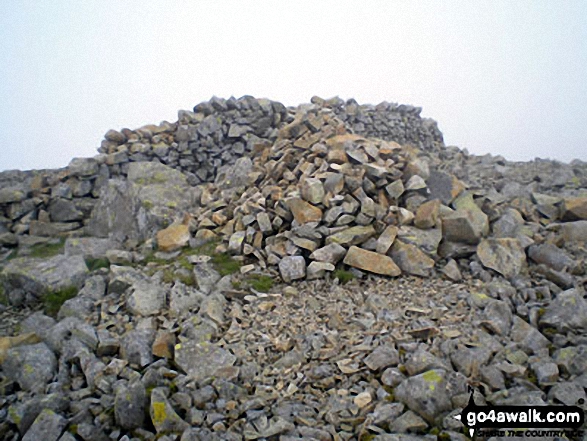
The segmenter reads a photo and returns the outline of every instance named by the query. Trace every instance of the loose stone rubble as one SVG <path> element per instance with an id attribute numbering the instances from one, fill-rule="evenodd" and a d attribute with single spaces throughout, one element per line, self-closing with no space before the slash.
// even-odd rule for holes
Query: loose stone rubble
<path id="1" fill-rule="evenodd" d="M 511 163 L 500 157 L 477 157 L 445 144 L 435 121 L 420 117 L 421 108 L 389 103 L 360 105 L 353 100 L 311 98 L 312 103 L 288 108 L 275 101 L 247 98 L 214 99 L 178 113 L 178 122 L 108 131 L 95 158 L 74 158 L 66 169 L 0 172 L 0 438 L 8 440 L 293 440 L 465 440 L 463 424 L 452 418 L 467 405 L 473 387 L 476 404 L 566 404 L 586 407 L 587 359 L 586 243 L 587 239 L 587 164 L 578 160 L 568 164 L 538 159 L 528 163 Z"/>

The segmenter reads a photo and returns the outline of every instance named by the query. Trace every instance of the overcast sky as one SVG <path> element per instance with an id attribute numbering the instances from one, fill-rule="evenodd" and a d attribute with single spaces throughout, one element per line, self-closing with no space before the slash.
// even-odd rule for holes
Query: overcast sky
<path id="1" fill-rule="evenodd" d="M 558 159 L 567 162 L 574 158 L 587 159 L 587 0 L 464 1 L 255 1 L 56 0 L 50 1 L 0 0 L 0 170 L 63 167 L 74 157 L 94 156 L 106 130 L 177 120 L 177 113 L 215 95 L 221 97 L 249 95 L 271 98 L 290 106 L 308 102 L 312 96 L 354 98 L 360 103 L 399 102 L 423 107 L 423 115 L 437 120 L 447 143 L 468 149 L 470 153 L 502 155 L 511 160 L 530 160 L 537 157 Z"/>

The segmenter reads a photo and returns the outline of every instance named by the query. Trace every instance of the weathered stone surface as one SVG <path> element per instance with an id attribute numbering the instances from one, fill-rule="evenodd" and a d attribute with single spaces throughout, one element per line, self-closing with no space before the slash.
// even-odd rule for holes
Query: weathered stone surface
<path id="1" fill-rule="evenodd" d="M 58 291 L 70 287 L 81 287 L 88 274 L 88 269 L 82 256 L 72 256 L 58 255 L 50 258 L 18 258 L 11 261 L 5 266 L 0 276 L 0 281 L 6 290 L 12 290 L 21 289 L 35 297 L 39 298 L 50 292 Z"/>
<path id="2" fill-rule="evenodd" d="M 345 246 L 358 245 L 364 242 L 376 234 L 374 227 L 371 224 L 366 226 L 359 226 L 351 227 L 327 237 L 326 240 L 326 244 L 337 244 Z"/>
<path id="3" fill-rule="evenodd" d="M 202 344 L 190 340 L 176 345 L 175 350 L 175 360 L 179 367 L 185 371 L 191 378 L 197 381 L 201 381 L 205 379 L 216 375 L 219 370 L 226 367 L 234 365 L 236 361 L 236 357 L 228 351 L 213 344 Z"/>
<path id="4" fill-rule="evenodd" d="M 83 213 L 77 209 L 74 203 L 70 200 L 65 199 L 61 198 L 56 198 L 49 206 L 49 213 L 52 221 L 57 222 L 65 222 L 78 221 L 83 219 Z"/>
<path id="5" fill-rule="evenodd" d="M 434 369 L 404 380 L 395 390 L 395 397 L 405 404 L 432 425 L 438 416 L 452 409 L 451 398 L 455 391 L 451 391 L 449 384 L 451 381 L 447 372 L 440 369 Z M 465 382 L 460 386 L 461 392 L 464 392 L 466 387 Z"/>
<path id="6" fill-rule="evenodd" d="M 172 225 L 156 233 L 158 249 L 164 252 L 171 252 L 184 247 L 188 242 L 191 237 L 188 225 L 182 224 L 175 224 L 177 225 Z"/>
<path id="7" fill-rule="evenodd" d="M 167 299 L 168 289 L 160 285 L 153 283 L 138 282 L 131 287 L 132 291 L 128 298 L 126 303 L 129 310 L 135 314 L 145 316 L 158 314 L 166 304 Z"/>
<path id="8" fill-rule="evenodd" d="M 440 208 L 441 203 L 439 199 L 435 199 L 424 203 L 417 209 L 414 220 L 414 225 L 419 228 L 424 229 L 433 228 L 436 224 L 439 216 Z"/>
<path id="9" fill-rule="evenodd" d="M 92 258 L 96 259 L 105 257 L 108 250 L 116 247 L 116 242 L 106 238 L 79 237 L 81 238 L 66 238 L 64 251 L 66 255 L 70 256 L 79 255 L 85 258 Z"/>
<path id="10" fill-rule="evenodd" d="M 98 174 L 99 170 L 99 166 L 95 158 L 73 158 L 68 165 L 67 169 L 72 176 L 85 177 L 90 177 Z"/>
<path id="11" fill-rule="evenodd" d="M 564 199 L 562 207 L 562 220 L 566 221 L 570 221 L 587 220 L 587 197 L 578 197 L 572 198 Z"/>
<path id="12" fill-rule="evenodd" d="M 546 309 L 540 320 L 541 325 L 555 328 L 560 331 L 583 330 L 587 330 L 587 302 L 581 293 L 576 289 L 572 289 L 559 293 Z"/>
<path id="13" fill-rule="evenodd" d="M 175 313 L 179 313 L 187 311 L 192 308 L 200 305 L 205 296 L 203 293 L 191 287 L 187 286 L 180 282 L 176 282 L 169 292 L 169 309 Z"/>
<path id="14" fill-rule="evenodd" d="M 448 241 L 461 242 L 469 244 L 477 244 L 484 234 L 485 226 L 488 225 L 487 218 L 484 221 L 481 216 L 475 216 L 472 211 L 464 210 L 458 210 L 448 215 L 442 216 L 442 228 L 444 239 Z"/>
<path id="15" fill-rule="evenodd" d="M 185 175 L 179 171 L 160 163 L 152 162 L 133 162 L 129 164 L 127 181 L 115 179 L 109 180 L 102 192 L 98 203 L 93 210 L 87 229 L 89 234 L 100 237 L 114 237 L 121 241 L 127 239 L 146 240 L 171 222 L 178 211 L 188 211 L 195 203 L 196 195 L 189 186 Z"/>
<path id="16" fill-rule="evenodd" d="M 288 283 L 294 280 L 300 279 L 306 277 L 306 264 L 305 260 L 303 256 L 287 256 L 282 259 L 279 263 L 279 267 L 280 273 L 284 281 Z"/>
<path id="17" fill-rule="evenodd" d="M 377 239 L 376 252 L 382 254 L 387 254 L 387 253 L 394 242 L 398 232 L 398 227 L 391 225 L 386 227 L 386 228 Z"/>
<path id="18" fill-rule="evenodd" d="M 335 265 L 344 257 L 346 253 L 346 249 L 342 246 L 337 243 L 332 243 L 321 248 L 315 250 L 310 256 L 311 259 L 321 262 L 326 262 Z"/>
<path id="19" fill-rule="evenodd" d="M 392 366 L 396 366 L 399 362 L 399 352 L 394 348 L 386 345 L 384 346 L 379 346 L 364 359 L 364 363 L 366 364 L 368 368 L 374 371 L 380 370 Z"/>
<path id="20" fill-rule="evenodd" d="M 347 265 L 363 270 L 382 275 L 391 276 L 395 277 L 401 275 L 401 270 L 400 269 L 389 256 L 384 255 L 374 252 L 362 249 L 355 246 L 351 246 L 346 255 L 343 262 Z"/>
<path id="21" fill-rule="evenodd" d="M 313 261 L 308 265 L 307 270 L 307 280 L 313 280 L 323 278 L 326 272 L 331 272 L 335 270 L 335 266 L 332 263 L 326 262 Z"/>
<path id="22" fill-rule="evenodd" d="M 120 388 L 116 392 L 114 400 L 114 414 L 117 424 L 125 430 L 131 430 L 136 428 L 143 427 L 145 418 L 145 411 L 147 403 L 147 397 L 146 390 L 141 381 L 134 381 Z"/>
<path id="23" fill-rule="evenodd" d="M 166 395 L 167 391 L 166 388 L 155 388 L 151 393 L 150 415 L 153 425 L 158 433 L 181 433 L 191 426 L 181 418 L 175 411 L 169 402 Z"/>
<path id="24" fill-rule="evenodd" d="M 557 271 L 567 270 L 572 273 L 577 267 L 577 263 L 562 250 L 553 244 L 541 244 L 539 245 L 533 245 L 528 248 L 528 257 L 537 263 L 544 264 Z"/>
<path id="25" fill-rule="evenodd" d="M 43 386 L 51 380 L 55 374 L 57 366 L 57 360 L 52 350 L 44 343 L 37 343 L 37 344 L 14 347 L 6 352 L 6 356 L 2 364 L 2 369 L 7 378 L 17 382 L 23 390 L 31 390 L 38 386 Z"/>
<path id="26" fill-rule="evenodd" d="M 301 181 L 300 188 L 300 193 L 303 199 L 308 202 L 312 204 L 317 204 L 321 203 L 325 193 L 323 184 L 319 179 L 313 178 L 307 178 Z"/>
<path id="27" fill-rule="evenodd" d="M 413 245 L 404 243 L 402 241 L 396 240 L 391 248 L 390 255 L 402 271 L 414 275 L 423 276 L 428 276 L 435 263 L 434 260 L 429 257 L 417 247 Z"/>
<path id="28" fill-rule="evenodd" d="M 300 198 L 290 198 L 286 203 L 289 209 L 291 210 L 295 220 L 300 224 L 304 224 L 310 222 L 317 222 L 321 221 L 322 217 L 322 211 L 320 208 L 316 207 Z"/>
<path id="29" fill-rule="evenodd" d="M 477 254 L 483 265 L 496 271 L 508 278 L 518 275 L 524 268 L 526 264 L 526 255 L 518 239 L 504 238 L 496 239 L 485 239 L 477 246 Z"/>
<path id="30" fill-rule="evenodd" d="M 16 202 L 19 202 L 25 199 L 27 195 L 27 192 L 24 187 L 5 187 L 0 189 L 0 204 L 4 204 Z"/>
<path id="31" fill-rule="evenodd" d="M 436 170 L 431 170 L 429 176 L 426 180 L 426 183 L 429 189 L 431 199 L 438 199 L 445 205 L 449 205 L 465 188 L 464 184 L 448 173 Z"/>
<path id="32" fill-rule="evenodd" d="M 36 441 L 40 440 L 47 441 L 57 441 L 61 436 L 67 424 L 67 419 L 48 409 L 44 409 L 35 420 L 33 424 L 22 439 L 24 441 Z"/>
<path id="33" fill-rule="evenodd" d="M 130 363 L 134 364 L 142 368 L 153 362 L 152 350 L 152 346 L 155 336 L 154 330 L 149 329 L 136 329 L 128 332 L 121 338 L 120 351 L 122 359 L 126 360 Z"/>

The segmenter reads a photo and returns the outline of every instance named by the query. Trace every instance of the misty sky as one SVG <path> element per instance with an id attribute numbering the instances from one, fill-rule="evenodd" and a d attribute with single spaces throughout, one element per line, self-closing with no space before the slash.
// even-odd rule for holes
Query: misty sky
<path id="1" fill-rule="evenodd" d="M 360 103 L 398 102 L 424 107 L 423 115 L 437 120 L 447 143 L 468 149 L 470 153 L 502 155 L 511 160 L 529 160 L 538 157 L 569 161 L 576 157 L 587 161 L 587 1 L 496 1 L 325 1 L 244 1 L 56 0 L 50 1 L 0 0 L 0 170 L 63 167 L 74 157 L 94 156 L 107 129 L 135 128 L 164 120 L 176 121 L 178 109 L 188 109 L 214 95 L 221 97 L 249 95 L 271 98 L 292 106 L 309 101 L 312 96 L 354 98 Z"/>

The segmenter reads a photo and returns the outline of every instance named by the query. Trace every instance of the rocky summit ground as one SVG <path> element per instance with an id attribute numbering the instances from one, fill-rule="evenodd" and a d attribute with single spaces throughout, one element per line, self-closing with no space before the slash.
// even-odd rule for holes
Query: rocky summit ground
<path id="1" fill-rule="evenodd" d="M 178 113 L 178 121 L 107 132 L 95 158 L 74 158 L 66 169 L 0 172 L 0 439 L 33 441 L 172 440 L 359 440 L 400 441 L 469 439 L 467 428 L 455 418 L 469 402 L 472 390 L 476 405 L 530 405 L 565 404 L 587 409 L 587 163 L 577 160 L 568 165 L 543 159 L 519 164 L 489 155 L 480 157 L 445 144 L 435 121 L 420 117 L 421 108 L 385 102 L 372 107 L 349 100 L 312 98 L 312 103 L 288 108 L 277 102 L 247 97 L 214 99 Z M 569 439 L 587 440 L 586 433 L 569 433 Z M 565 439 L 558 436 L 536 436 L 532 439 Z"/>

